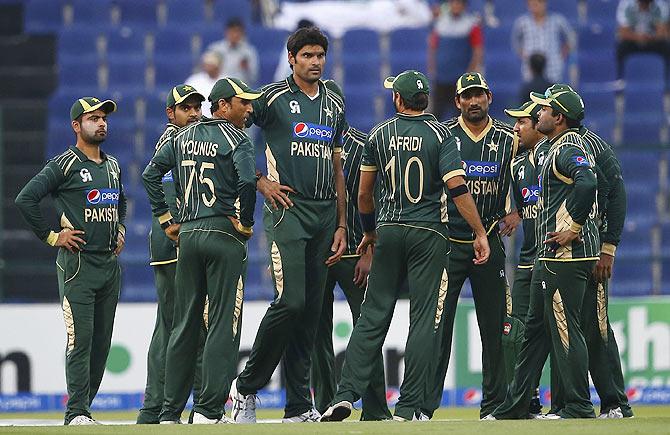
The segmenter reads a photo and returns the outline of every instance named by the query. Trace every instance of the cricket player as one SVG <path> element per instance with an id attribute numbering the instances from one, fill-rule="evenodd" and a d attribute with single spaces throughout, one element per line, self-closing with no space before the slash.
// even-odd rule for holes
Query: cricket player
<path id="1" fill-rule="evenodd" d="M 476 235 L 472 245 L 477 265 L 486 262 L 490 253 L 487 236 L 467 187 L 455 138 L 433 115 L 424 112 L 428 104 L 429 83 L 424 74 L 412 69 L 385 80 L 384 87 L 392 89 L 397 115 L 373 128 L 365 148 L 361 169 L 358 205 L 364 237 L 358 249 L 359 254 L 374 248 L 372 267 L 360 318 L 355 326 L 347 349 L 339 387 L 330 407 L 320 421 L 340 421 L 350 416 L 353 404 L 367 388 L 374 368 L 374 362 L 386 336 L 403 279 L 408 278 L 410 303 L 410 326 L 405 355 L 405 373 L 393 419 L 403 421 L 417 419 L 423 401 L 432 360 L 435 356 L 434 345 L 449 281 L 448 269 L 450 244 L 448 231 L 444 223 L 447 195 L 444 188 L 445 183 L 452 200 Z M 376 223 L 373 196 L 375 181 L 379 171 L 381 180 L 380 206 Z"/>
<path id="2" fill-rule="evenodd" d="M 156 321 L 147 357 L 147 380 L 143 406 L 140 410 L 137 420 L 137 424 L 157 424 L 164 399 L 165 365 L 165 355 L 173 322 L 176 262 L 177 264 L 177 252 L 173 241 L 169 239 L 161 227 L 155 215 L 152 219 L 152 226 L 149 236 L 149 243 L 151 259 L 150 264 L 153 268 L 158 300 Z M 206 98 L 191 86 L 183 84 L 172 88 L 167 97 L 166 112 L 168 123 L 155 148 L 156 152 L 181 128 L 200 120 L 202 116 L 202 102 Z M 173 173 L 171 169 L 162 179 L 162 183 L 166 201 L 173 216 L 178 216 L 177 197 Z M 197 388 L 194 397 L 198 396 Z"/>
<path id="3" fill-rule="evenodd" d="M 327 409 L 335 393 L 339 373 L 335 373 L 335 357 L 332 342 L 334 289 L 336 282 L 344 293 L 350 308 L 354 325 L 360 316 L 360 311 L 372 258 L 371 249 L 361 255 L 356 253 L 357 247 L 363 237 L 357 205 L 360 167 L 367 135 L 346 123 L 342 138 L 342 148 L 341 157 L 347 192 L 346 212 L 347 220 L 347 248 L 341 260 L 329 267 L 322 312 L 316 336 L 312 360 L 311 382 L 314 393 L 316 410 L 322 413 Z M 383 357 L 380 349 L 370 384 L 362 398 L 363 402 L 361 421 L 389 420 L 391 416 L 386 399 Z M 326 87 L 336 92 L 344 100 L 343 92 L 333 80 L 325 80 Z"/>
<path id="4" fill-rule="evenodd" d="M 194 123 L 176 133 L 157 152 L 143 174 L 143 179 L 154 213 L 168 237 L 179 242 L 174 304 L 174 321 L 166 356 L 165 398 L 160 417 L 161 423 L 177 423 L 190 393 L 206 297 L 209 302 L 207 335 L 202 358 L 202 389 L 195 401 L 193 424 L 215 424 L 232 422 L 224 416 L 224 407 L 237 366 L 246 260 L 247 255 L 246 242 L 252 233 L 255 193 L 254 148 L 243 129 L 252 109 L 251 101 L 260 97 L 260 93 L 254 91 L 237 78 L 223 78 L 216 83 L 209 96 L 214 119 Z M 180 199 L 179 224 L 175 223 L 165 199 L 161 179 L 171 168 L 177 168 L 183 193 Z"/>
<path id="5" fill-rule="evenodd" d="M 99 424 L 91 418 L 90 407 L 101 383 L 110 347 L 115 314 L 121 283 L 121 275 L 118 258 L 125 244 L 125 229 L 126 201 L 121 180 L 121 170 L 117 159 L 99 149 L 107 136 L 107 116 L 117 109 L 116 102 L 90 97 L 82 97 L 74 102 L 70 111 L 71 125 L 76 137 L 76 144 L 47 162 L 44 168 L 26 184 L 16 198 L 16 206 L 34 233 L 45 243 L 59 248 L 56 263 L 60 298 L 67 335 L 65 360 L 68 397 L 64 425 L 88 425 Z M 53 196 L 61 227 L 55 232 L 45 221 L 40 210 L 40 201 L 48 195 Z"/>
<path id="6" fill-rule="evenodd" d="M 503 325 L 506 313 L 506 294 L 508 287 L 505 271 L 505 252 L 501 237 L 512 233 L 520 221 L 519 213 L 511 208 L 510 183 L 510 164 L 517 152 L 518 140 L 511 125 L 492 119 L 487 112 L 492 101 L 492 94 L 486 81 L 480 73 L 470 72 L 458 78 L 455 102 L 462 115 L 444 123 L 456 138 L 461 157 L 467 186 L 474 200 L 488 235 L 491 256 L 488 262 L 480 265 L 473 262 L 474 254 L 472 243 L 474 238 L 471 228 L 459 213 L 454 203 L 448 203 L 449 231 L 452 247 L 449 266 L 449 287 L 445 304 L 445 314 L 440 329 L 441 345 L 433 382 L 429 384 L 429 389 L 423 408 L 423 413 L 430 418 L 441 403 L 444 383 L 449 362 L 457 303 L 465 279 L 470 279 L 482 344 L 483 381 L 480 417 L 488 415 L 504 398 L 506 388 L 504 359 L 501 358 Z"/>
<path id="7" fill-rule="evenodd" d="M 599 256 L 600 242 L 595 220 L 597 213 L 597 186 L 593 156 L 587 151 L 579 131 L 580 122 L 584 116 L 584 105 L 578 94 L 566 90 L 546 95 L 531 93 L 532 101 L 542 106 L 536 129 L 546 135 L 551 146 L 540 172 L 540 195 L 536 225 L 537 257 L 533 270 L 530 303 L 524 339 L 515 370 L 515 375 L 504 402 L 485 419 L 510 419 L 527 418 L 531 394 L 548 353 L 552 352 L 552 369 L 557 372 L 563 389 L 564 405 L 556 416 L 560 418 L 584 418 L 595 417 L 589 393 L 587 349 L 581 325 L 582 307 L 588 279 Z"/>
<path id="8" fill-rule="evenodd" d="M 300 28 L 290 36 L 287 43 L 288 59 L 293 71 L 287 79 L 263 87 L 263 96 L 254 102 L 253 122 L 260 127 L 265 143 L 267 175 L 259 178 L 258 189 L 265 197 L 264 223 L 271 263 L 275 297 L 261 322 L 246 366 L 231 388 L 233 403 L 233 417 L 237 423 L 255 423 L 256 393 L 266 385 L 282 358 L 286 374 L 286 404 L 283 422 L 315 422 L 321 416 L 314 408 L 309 387 L 312 349 L 322 307 L 328 268 L 339 260 L 346 248 L 346 190 L 341 160 L 341 136 L 345 126 L 343 100 L 320 80 L 326 60 L 329 40 L 318 28 Z"/>

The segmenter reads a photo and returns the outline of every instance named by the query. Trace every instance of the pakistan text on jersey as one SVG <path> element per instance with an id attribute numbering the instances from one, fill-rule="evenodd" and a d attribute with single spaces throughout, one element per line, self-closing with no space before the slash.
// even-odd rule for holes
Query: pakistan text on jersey
<path id="1" fill-rule="evenodd" d="M 299 142 L 291 141 L 291 156 L 299 156 L 321 158 L 329 160 L 332 160 L 332 156 L 333 150 L 329 145 L 307 142 Z"/>
<path id="2" fill-rule="evenodd" d="M 215 157 L 216 156 L 219 145 L 218 143 L 211 142 L 195 141 L 191 139 L 188 140 L 182 139 L 179 145 L 181 150 L 181 155 L 199 155 L 211 157 Z"/>
<path id="3" fill-rule="evenodd" d="M 421 150 L 423 138 L 414 136 L 391 136 L 389 143 L 389 150 L 404 151 L 419 151 Z"/>
<path id="4" fill-rule="evenodd" d="M 498 192 L 499 181 L 481 180 L 466 180 L 466 184 L 470 193 L 474 195 L 484 194 L 487 195 L 496 195 Z"/>
<path id="5" fill-rule="evenodd" d="M 84 213 L 85 222 L 119 222 L 118 209 L 115 207 L 106 207 L 104 208 L 85 208 Z"/>
<path id="6" fill-rule="evenodd" d="M 537 204 L 533 204 L 533 205 L 523 207 L 522 210 L 522 219 L 536 219 L 538 215 L 538 208 Z"/>

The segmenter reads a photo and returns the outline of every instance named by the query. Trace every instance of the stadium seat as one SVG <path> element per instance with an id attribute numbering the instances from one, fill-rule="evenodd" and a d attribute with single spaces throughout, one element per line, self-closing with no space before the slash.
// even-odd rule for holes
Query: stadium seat
<path id="1" fill-rule="evenodd" d="M 390 33 L 390 56 L 392 60 L 396 56 L 400 56 L 421 53 L 427 53 L 429 30 L 428 28 L 417 28 L 405 29 L 401 28 Z"/>
<path id="2" fill-rule="evenodd" d="M 274 29 L 258 26 L 254 26 L 246 29 L 246 34 L 248 42 L 255 47 L 260 57 L 266 56 L 279 56 L 281 52 L 286 52 L 286 42 L 290 33 L 279 29 Z M 221 28 L 218 28 L 218 36 L 209 43 L 222 38 L 222 32 Z"/>
<path id="3" fill-rule="evenodd" d="M 177 84 L 182 83 L 193 73 L 193 68 L 190 56 L 190 53 L 185 52 L 181 54 L 177 53 L 170 55 L 156 55 L 154 59 L 155 75 L 155 88 L 156 90 L 165 92 Z M 183 59 L 181 61 L 176 62 L 175 59 Z"/>
<path id="4" fill-rule="evenodd" d="M 392 53 L 390 61 L 391 73 L 392 75 L 398 74 L 406 70 L 417 70 L 427 74 L 427 52 L 425 49 L 422 51 L 412 52 Z"/>
<path id="5" fill-rule="evenodd" d="M 224 39 L 224 26 L 217 23 L 209 23 L 202 26 L 196 33 L 199 34 L 202 42 L 202 51 L 205 51 L 210 44 L 218 41 Z"/>
<path id="6" fill-rule="evenodd" d="M 119 29 L 114 29 L 106 35 L 107 47 L 106 55 L 110 58 L 122 58 L 129 55 L 138 55 L 143 56 L 146 54 L 145 45 L 145 34 L 140 28 L 132 29 L 128 27 L 124 27 Z"/>
<path id="7" fill-rule="evenodd" d="M 647 54 L 637 54 L 627 57 L 624 68 L 624 77 L 626 81 L 626 92 L 641 90 L 651 90 L 662 91 L 664 87 L 664 67 L 662 58 L 660 56 Z"/>
<path id="8" fill-rule="evenodd" d="M 634 228 L 624 228 L 617 250 L 617 258 L 637 259 L 642 258 L 649 258 L 652 254 L 652 240 L 650 228 L 645 226 L 638 226 Z"/>
<path id="9" fill-rule="evenodd" d="M 495 15 L 499 18 L 501 22 L 507 22 L 512 23 L 517 17 L 527 13 L 526 1 L 521 1 L 494 0 L 495 11 Z"/>
<path id="10" fill-rule="evenodd" d="M 553 12 L 562 14 L 567 20 L 574 23 L 577 16 L 577 8 L 578 0 L 562 0 L 558 1 L 553 1 L 548 3 L 548 11 L 549 13 Z"/>
<path id="11" fill-rule="evenodd" d="M 83 94 L 96 95 L 99 89 L 98 74 L 98 61 L 94 58 L 88 58 L 84 59 L 70 59 L 61 61 L 59 65 L 59 89 L 64 92 L 73 93 L 74 89 Z"/>
<path id="12" fill-rule="evenodd" d="M 136 0 L 115 0 L 115 4 L 120 8 L 120 25 L 125 26 L 138 27 L 147 30 L 156 26 L 157 26 L 157 0 L 144 0 L 140 1 Z"/>
<path id="13" fill-rule="evenodd" d="M 192 30 L 164 29 L 154 33 L 154 56 L 165 55 L 165 56 L 170 55 L 174 56 L 175 61 L 192 61 L 193 54 L 193 34 Z M 180 55 L 184 53 L 188 55 L 188 60 Z"/>
<path id="14" fill-rule="evenodd" d="M 166 27 L 170 28 L 179 27 L 199 27 L 205 22 L 204 7 L 204 2 L 191 2 L 180 0 L 166 0 L 167 12 L 167 20 Z"/>
<path id="15" fill-rule="evenodd" d="M 487 54 L 496 53 L 505 53 L 516 58 L 516 54 L 511 49 L 511 36 L 512 22 L 502 22 L 500 26 L 495 28 L 491 27 L 484 27 L 484 40 L 485 50 Z"/>
<path id="16" fill-rule="evenodd" d="M 99 58 L 98 45 L 99 33 L 92 33 L 90 29 L 86 28 L 82 29 L 78 27 L 70 27 L 58 33 L 58 56 L 59 62 L 75 63 L 81 60 L 85 60 L 93 58 Z"/>
<path id="17" fill-rule="evenodd" d="M 68 0 L 67 2 L 71 5 L 73 13 L 73 18 L 72 27 L 82 27 L 91 29 L 98 26 L 104 26 L 110 24 L 111 20 L 111 15 L 110 10 L 112 2 L 111 0 L 97 0 L 93 3 L 89 0 Z"/>
<path id="18" fill-rule="evenodd" d="M 381 88 L 382 79 L 380 75 L 381 63 L 381 56 L 370 53 L 365 56 L 352 56 L 343 58 L 344 78 L 344 87 L 366 85 L 373 89 L 377 89 Z"/>
<path id="19" fill-rule="evenodd" d="M 124 58 L 119 58 L 108 64 L 109 72 L 109 76 L 108 89 L 112 92 L 120 92 L 128 94 L 139 94 L 143 93 L 146 87 L 146 61 L 144 56 L 127 56 Z"/>
<path id="20" fill-rule="evenodd" d="M 64 0 L 30 0 L 25 2 L 24 19 L 25 30 L 29 33 L 53 33 L 59 31 L 63 25 L 63 10 Z"/>
<path id="21" fill-rule="evenodd" d="M 618 258 L 614 267 L 612 280 L 610 285 L 609 294 L 612 296 L 643 296 L 651 294 L 653 288 L 652 273 L 652 262 L 650 258 L 634 259 Z"/>
<path id="22" fill-rule="evenodd" d="M 376 31 L 368 29 L 354 29 L 346 32 L 342 38 L 342 51 L 345 55 L 344 57 L 345 61 L 350 56 L 346 56 L 347 53 L 356 53 L 356 55 L 360 57 L 369 56 L 380 56 L 380 42 L 379 35 Z"/>
<path id="23" fill-rule="evenodd" d="M 588 103 L 585 103 L 586 109 L 586 117 L 583 123 L 588 128 L 595 132 L 604 140 L 611 144 L 613 143 L 613 135 L 616 122 L 616 117 L 612 110 L 613 105 L 609 109 L 599 112 L 592 110 Z"/>
<path id="24" fill-rule="evenodd" d="M 658 144 L 660 140 L 660 128 L 665 121 L 662 113 L 650 111 L 646 111 L 641 113 L 636 113 L 627 109 L 624 120 L 623 135 L 623 142 L 624 146 L 644 145 L 651 145 Z M 661 95 L 656 95 L 657 100 L 661 98 Z"/>
<path id="25" fill-rule="evenodd" d="M 251 27 L 249 26 L 252 17 L 251 2 L 247 0 L 214 0 L 213 20 L 215 22 L 224 24 L 233 18 L 240 18 L 246 25 L 246 27 Z"/>
<path id="26" fill-rule="evenodd" d="M 588 6 L 588 18 L 589 22 L 595 21 L 616 23 L 616 11 L 619 1 L 607 0 L 592 0 L 587 2 Z"/>

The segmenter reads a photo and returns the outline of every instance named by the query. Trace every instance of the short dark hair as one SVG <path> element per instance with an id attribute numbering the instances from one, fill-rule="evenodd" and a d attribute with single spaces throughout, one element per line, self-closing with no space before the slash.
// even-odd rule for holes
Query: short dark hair
<path id="1" fill-rule="evenodd" d="M 328 48 L 328 39 L 322 31 L 318 27 L 312 26 L 313 27 L 300 28 L 290 35 L 287 42 L 287 49 L 294 57 L 304 46 L 311 45 L 317 45 L 322 47 L 327 54 Z"/>
<path id="2" fill-rule="evenodd" d="M 411 98 L 406 99 L 401 96 L 399 97 L 402 101 L 405 108 L 410 110 L 421 111 L 425 110 L 428 106 L 429 100 L 428 95 L 422 92 L 414 94 Z"/>
<path id="3" fill-rule="evenodd" d="M 222 98 L 218 99 L 215 101 L 211 102 L 211 107 L 210 111 L 212 114 L 218 110 L 219 108 L 219 101 L 222 99 L 228 103 L 231 103 L 233 97 L 228 97 L 230 98 Z"/>
<path id="4" fill-rule="evenodd" d="M 552 116 L 558 116 L 560 113 L 565 118 L 566 122 L 566 126 L 571 129 L 575 128 L 579 128 L 581 125 L 581 121 L 570 118 L 561 112 L 552 107 Z"/>
<path id="5" fill-rule="evenodd" d="M 229 29 L 235 27 L 239 27 L 243 28 L 245 27 L 243 21 L 238 17 L 234 17 L 230 19 L 229 19 L 226 24 L 226 29 Z"/>

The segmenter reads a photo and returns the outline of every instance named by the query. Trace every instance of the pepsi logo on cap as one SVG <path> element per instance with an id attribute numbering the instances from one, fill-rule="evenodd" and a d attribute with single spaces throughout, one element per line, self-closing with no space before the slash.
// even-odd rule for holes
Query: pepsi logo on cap
<path id="1" fill-rule="evenodd" d="M 300 122 L 295 124 L 294 128 L 294 132 L 295 136 L 302 138 L 307 136 L 309 132 L 309 127 L 306 123 L 302 122 Z"/>
<path id="2" fill-rule="evenodd" d="M 101 194 L 99 190 L 97 189 L 92 189 L 94 190 L 90 190 L 87 194 L 87 202 L 94 205 L 99 203 L 101 198 Z"/>

